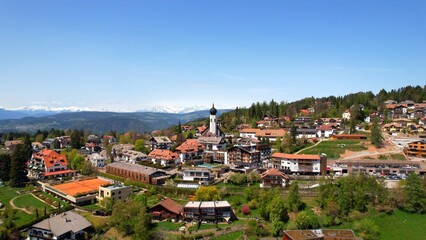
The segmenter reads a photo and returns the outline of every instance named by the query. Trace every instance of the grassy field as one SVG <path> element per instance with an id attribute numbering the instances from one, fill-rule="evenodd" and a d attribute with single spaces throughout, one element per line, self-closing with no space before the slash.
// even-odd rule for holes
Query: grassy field
<path id="1" fill-rule="evenodd" d="M 330 140 L 328 141 L 324 141 L 320 143 L 316 146 L 312 148 L 301 151 L 300 154 L 315 154 L 324 153 L 327 155 L 328 159 L 336 159 L 340 157 L 340 154 L 344 154 L 345 150 L 356 151 L 360 151 L 368 149 L 364 146 L 365 142 L 366 141 L 352 140 Z"/>
<path id="2" fill-rule="evenodd" d="M 418 240 L 422 240 L 426 239 L 426 215 L 418 214 L 412 214 L 408 213 L 398 210 L 396 210 L 392 215 L 388 215 L 380 213 L 374 213 L 367 217 L 365 217 L 375 222 L 381 232 L 380 239 L 387 240 L 396 240 L 403 239 Z M 329 228 L 346 229 L 353 229 L 354 224 L 353 222 L 349 222 L 338 226 L 327 227 Z"/>
<path id="3" fill-rule="evenodd" d="M 222 235 L 218 237 L 212 238 L 214 240 L 233 240 L 244 239 L 244 237 L 242 236 L 244 236 L 242 231 L 236 231 L 238 232 L 234 232 L 227 234 Z"/>
<path id="4" fill-rule="evenodd" d="M 94 215 L 90 212 L 78 211 L 74 211 L 77 213 L 83 216 L 90 222 L 91 222 L 94 227 L 104 226 L 109 223 L 109 217 L 97 216 L 92 216 Z"/>
<path id="5" fill-rule="evenodd" d="M 160 231 L 178 231 L 179 227 L 183 226 L 182 225 L 182 223 L 176 223 L 164 221 L 162 222 L 155 223 L 155 230 Z"/>
<path id="6" fill-rule="evenodd" d="M 39 213 L 43 213 L 41 212 L 44 211 L 44 207 L 46 206 L 48 211 L 52 209 L 53 208 L 49 205 L 47 205 L 39 200 L 33 196 L 29 194 L 25 194 L 17 197 L 13 202 L 15 205 L 16 206 L 20 208 L 25 208 L 30 211 L 34 213 L 35 211 L 35 209 L 39 209 Z"/>

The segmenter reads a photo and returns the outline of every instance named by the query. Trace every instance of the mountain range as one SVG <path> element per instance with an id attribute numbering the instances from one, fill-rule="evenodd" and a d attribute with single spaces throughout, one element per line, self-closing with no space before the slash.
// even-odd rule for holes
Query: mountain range
<path id="1" fill-rule="evenodd" d="M 197 111 L 186 113 L 145 112 L 108 112 L 86 111 L 62 112 L 58 113 L 53 111 L 13 111 L 4 109 L 0 109 L 0 132 L 20 131 L 21 132 L 34 132 L 38 130 L 48 130 L 52 128 L 59 129 L 77 129 L 90 130 L 91 132 L 100 134 L 112 130 L 120 132 L 125 132 L 130 130 L 134 130 L 140 132 L 150 132 L 154 130 L 165 129 L 180 122 L 183 123 L 202 118 L 206 118 L 210 115 L 208 110 Z M 217 112 L 218 115 L 231 110 L 222 109 Z"/>

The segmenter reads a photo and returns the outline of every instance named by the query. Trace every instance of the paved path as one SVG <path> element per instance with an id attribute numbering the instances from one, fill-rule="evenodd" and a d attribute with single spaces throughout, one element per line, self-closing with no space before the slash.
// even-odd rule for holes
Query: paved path
<path id="1" fill-rule="evenodd" d="M 20 210 L 28 214 L 32 214 L 33 213 L 25 208 L 20 208 L 15 205 L 14 202 L 15 199 L 22 196 L 26 195 L 28 194 L 24 194 L 22 195 L 17 196 L 10 200 L 10 202 L 9 202 L 12 208 L 15 209 Z"/>
<path id="2" fill-rule="evenodd" d="M 296 154 L 298 154 L 303 151 L 317 146 L 317 145 L 323 141 L 326 141 L 322 139 L 322 140 L 319 141 L 315 144 L 311 146 L 300 150 L 295 153 Z"/>

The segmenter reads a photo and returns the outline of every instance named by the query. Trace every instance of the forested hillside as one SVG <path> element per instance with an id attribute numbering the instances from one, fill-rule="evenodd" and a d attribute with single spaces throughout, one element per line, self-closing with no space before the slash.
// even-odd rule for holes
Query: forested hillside
<path id="1" fill-rule="evenodd" d="M 270 114 L 278 117 L 281 116 L 293 117 L 301 115 L 300 111 L 303 109 L 313 108 L 315 112 L 308 115 L 315 118 L 320 117 L 341 117 L 344 111 L 351 108 L 351 106 L 359 104 L 363 105 L 365 114 L 369 114 L 373 111 L 385 112 L 385 107 L 384 102 L 388 100 L 394 100 L 398 102 L 409 100 L 416 102 L 422 102 L 426 100 L 426 85 L 424 86 L 408 86 L 389 91 L 383 90 L 376 94 L 370 92 L 360 92 L 337 97 L 333 96 L 319 98 L 309 97 L 290 103 L 282 101 L 278 102 L 274 100 L 254 103 L 248 108 L 237 108 L 234 110 L 223 114 L 221 118 L 222 127 L 229 131 L 235 130 L 236 126 L 243 123 L 253 125 L 267 114 Z"/>

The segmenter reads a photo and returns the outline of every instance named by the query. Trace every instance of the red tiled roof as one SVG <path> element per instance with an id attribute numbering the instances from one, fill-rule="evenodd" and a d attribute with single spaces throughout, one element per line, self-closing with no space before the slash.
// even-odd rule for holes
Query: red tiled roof
<path id="1" fill-rule="evenodd" d="M 161 149 L 156 149 L 152 151 L 151 151 L 148 156 L 153 158 L 158 159 L 169 160 L 169 161 L 177 159 L 179 157 L 178 154 L 173 152 L 169 150 Z"/>
<path id="2" fill-rule="evenodd" d="M 193 152 L 197 152 L 203 149 L 205 147 L 195 139 L 188 139 L 178 147 L 177 146 L 176 150 L 181 152 L 184 153 Z"/>
<path id="3" fill-rule="evenodd" d="M 74 173 L 77 171 L 73 170 L 62 170 L 60 171 L 50 172 L 46 172 L 41 175 L 45 176 L 60 175 L 62 175 L 70 173 Z"/>
<path id="4" fill-rule="evenodd" d="M 173 200 L 169 198 L 167 198 L 165 199 L 156 205 L 151 208 L 153 208 L 159 205 L 163 207 L 169 211 L 173 213 L 178 214 L 182 211 L 183 206 L 179 204 Z"/>
<path id="5" fill-rule="evenodd" d="M 279 153 L 275 153 L 271 156 L 277 158 L 289 159 L 293 159 L 310 160 L 320 160 L 320 156 L 319 155 L 301 154 L 293 154 Z"/>
<path id="6" fill-rule="evenodd" d="M 332 130 L 334 129 L 330 126 L 332 125 L 323 125 L 319 127 L 318 126 L 317 130 Z"/>
<path id="7" fill-rule="evenodd" d="M 273 168 L 272 168 L 270 169 L 269 169 L 265 172 L 261 174 L 261 179 L 262 179 L 267 176 L 279 176 L 283 178 L 288 179 L 288 176 L 277 169 Z"/>
<path id="8" fill-rule="evenodd" d="M 63 166 L 67 166 L 68 164 L 65 154 L 58 154 L 56 151 L 45 149 L 37 153 L 35 153 L 32 155 L 36 158 L 42 159 L 43 160 L 46 167 L 49 168 L 53 166 L 54 166 L 55 163 L 58 163 Z"/>

